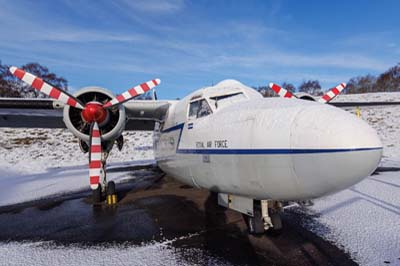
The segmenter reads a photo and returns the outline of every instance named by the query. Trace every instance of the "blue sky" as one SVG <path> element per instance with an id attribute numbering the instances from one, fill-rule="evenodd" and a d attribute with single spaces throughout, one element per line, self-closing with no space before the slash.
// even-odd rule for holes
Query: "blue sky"
<path id="1" fill-rule="evenodd" d="M 329 88 L 358 75 L 377 74 L 400 62 L 400 1 L 266 1 L 222 1 L 148 0 L 95 1 L 87 0 L 38 1 L 0 0 L 0 59 L 4 63 L 20 66 L 25 63 L 35 61 L 47 66 L 56 73 L 66 78 L 74 90 L 84 86 L 95 85 L 107 88 L 117 93 L 122 92 L 136 84 L 158 77 L 163 81 L 158 90 L 159 98 L 172 99 L 184 96 L 192 90 L 229 78 L 236 79 L 249 86 L 265 85 L 271 82 L 290 82 L 296 85 L 307 79 L 319 79 L 324 88 Z"/>

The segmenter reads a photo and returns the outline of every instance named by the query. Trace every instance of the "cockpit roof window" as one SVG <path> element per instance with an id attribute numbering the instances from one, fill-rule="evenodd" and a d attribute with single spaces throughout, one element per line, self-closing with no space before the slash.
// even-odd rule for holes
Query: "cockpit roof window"
<path id="1" fill-rule="evenodd" d="M 216 96 L 210 97 L 210 99 L 214 100 L 218 100 L 217 101 L 222 99 L 231 97 L 235 96 L 239 94 L 243 94 L 242 92 L 238 92 L 236 93 L 235 93 L 223 95 Z"/>
<path id="2" fill-rule="evenodd" d="M 246 96 L 242 93 L 244 92 L 239 92 L 230 94 L 223 95 L 210 97 L 210 100 L 213 100 L 215 105 L 215 108 L 221 108 L 236 102 L 246 99 Z"/>

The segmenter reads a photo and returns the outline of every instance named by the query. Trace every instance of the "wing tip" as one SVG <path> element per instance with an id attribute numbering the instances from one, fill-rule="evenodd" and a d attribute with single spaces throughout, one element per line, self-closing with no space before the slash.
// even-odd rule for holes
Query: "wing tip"
<path id="1" fill-rule="evenodd" d="M 272 89 L 275 84 L 271 82 L 270 84 L 269 82 L 269 87 Z"/>

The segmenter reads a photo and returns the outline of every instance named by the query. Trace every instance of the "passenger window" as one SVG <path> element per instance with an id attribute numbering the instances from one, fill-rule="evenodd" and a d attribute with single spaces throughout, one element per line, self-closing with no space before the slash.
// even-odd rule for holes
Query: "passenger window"
<path id="1" fill-rule="evenodd" d="M 212 113 L 211 109 L 206 100 L 204 99 L 201 100 L 193 102 L 190 103 L 189 114 L 189 118 L 191 119 L 203 117 L 208 115 Z"/>

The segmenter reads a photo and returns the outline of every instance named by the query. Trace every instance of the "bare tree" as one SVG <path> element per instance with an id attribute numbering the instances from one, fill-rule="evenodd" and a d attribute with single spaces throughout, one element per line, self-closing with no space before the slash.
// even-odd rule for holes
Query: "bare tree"
<path id="1" fill-rule="evenodd" d="M 323 94 L 320 84 L 318 80 L 309 80 L 307 81 L 303 81 L 299 87 L 298 87 L 300 92 L 302 92 L 317 96 L 321 95 Z"/>
<path id="2" fill-rule="evenodd" d="M 31 97 L 38 98 L 36 97 L 43 98 L 48 96 L 38 91 L 33 89 L 28 85 L 22 81 L 13 76 L 9 71 L 9 66 L 1 64 L 0 60 L 0 97 L 22 97 L 26 98 Z M 38 63 L 27 63 L 20 68 L 41 78 L 48 83 L 63 90 L 68 91 L 68 84 L 66 79 L 59 77 L 55 74 L 49 71 L 47 67 L 43 66 Z"/>
<path id="3" fill-rule="evenodd" d="M 17 82 L 15 78 L 9 71 L 9 66 L 5 65 L 3 65 L 0 60 L 0 97 L 22 97 L 20 92 L 17 88 Z"/>
<path id="4" fill-rule="evenodd" d="M 284 82 L 282 85 L 282 89 L 283 88 L 287 90 L 292 93 L 294 93 L 296 90 L 296 88 L 293 84 Z"/>
<path id="5" fill-rule="evenodd" d="M 376 89 L 379 91 L 390 91 L 388 92 L 396 91 L 400 91 L 400 63 L 393 67 L 392 67 L 388 70 L 380 75 L 376 81 Z"/>
<path id="6" fill-rule="evenodd" d="M 376 77 L 369 74 L 365 76 L 361 76 L 353 78 L 348 81 L 346 89 L 346 93 L 350 94 L 361 93 L 365 93 L 377 91 L 376 86 Z"/>

